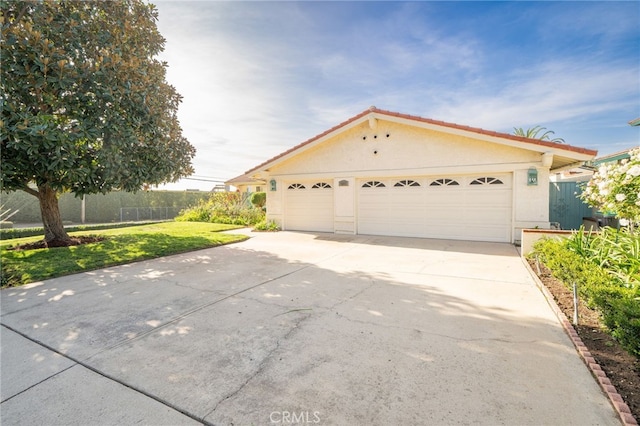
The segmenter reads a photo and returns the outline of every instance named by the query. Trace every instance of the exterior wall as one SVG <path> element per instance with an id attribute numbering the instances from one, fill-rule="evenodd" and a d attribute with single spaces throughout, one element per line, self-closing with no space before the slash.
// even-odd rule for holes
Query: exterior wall
<path id="1" fill-rule="evenodd" d="M 549 167 L 543 167 L 541 153 L 382 120 L 378 120 L 376 128 L 371 130 L 368 121 L 347 130 L 292 158 L 283 161 L 270 169 L 267 176 L 260 176 L 264 180 L 276 179 L 277 191 L 271 191 L 267 187 L 267 218 L 282 225 L 284 201 L 283 196 L 286 185 L 297 180 L 320 179 L 333 179 L 335 195 L 335 232 L 355 233 L 357 220 L 355 182 L 357 178 L 368 177 L 435 176 L 505 173 L 513 173 L 513 185 L 512 240 L 518 241 L 523 228 L 549 228 L 549 185 Z M 530 167 L 535 167 L 538 172 L 538 185 L 527 186 L 527 174 Z M 340 180 L 348 180 L 350 190 L 339 187 Z M 347 201 L 349 192 L 352 198 L 351 204 Z"/>
<path id="2" fill-rule="evenodd" d="M 366 122 L 352 128 L 295 157 L 285 161 L 270 170 L 271 176 L 282 175 L 301 177 L 306 175 L 331 176 L 347 172 L 360 176 L 392 176 L 398 174 L 398 170 L 402 170 L 402 175 L 412 175 L 469 173 L 476 171 L 512 171 L 514 167 L 507 164 L 524 162 L 539 163 L 541 154 L 530 151 L 439 132 L 379 120 L 376 130 L 371 130 Z"/>
<path id="3" fill-rule="evenodd" d="M 529 228 L 550 229 L 549 216 L 549 206 L 548 202 L 549 198 L 549 169 L 541 167 L 536 167 L 538 174 L 538 184 L 530 186 L 527 183 L 528 167 L 524 169 L 520 168 L 514 172 L 514 218 L 513 222 L 514 232 L 514 241 L 518 242 L 522 229 Z"/>

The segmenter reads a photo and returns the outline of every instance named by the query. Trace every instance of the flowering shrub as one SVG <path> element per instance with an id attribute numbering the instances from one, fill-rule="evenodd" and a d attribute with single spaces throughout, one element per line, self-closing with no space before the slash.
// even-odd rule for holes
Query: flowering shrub
<path id="1" fill-rule="evenodd" d="M 619 163 L 602 164 L 584 189 L 580 197 L 591 206 L 606 212 L 614 213 L 617 217 L 621 218 L 621 225 L 630 222 L 640 222 L 640 147 L 630 151 L 630 159 L 623 160 Z"/>
<path id="2" fill-rule="evenodd" d="M 222 192 L 218 193 L 213 193 L 208 201 L 201 201 L 197 206 L 181 211 L 180 215 L 174 219 L 177 221 L 191 221 L 241 225 L 246 226 L 254 224 L 264 220 L 265 216 L 265 212 L 260 208 L 254 207 L 244 198 L 243 194 L 236 192 Z"/>

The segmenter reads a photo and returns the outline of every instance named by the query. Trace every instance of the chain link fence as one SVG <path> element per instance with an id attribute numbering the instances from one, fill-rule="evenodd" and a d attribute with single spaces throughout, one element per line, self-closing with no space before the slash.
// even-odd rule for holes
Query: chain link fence
<path id="1" fill-rule="evenodd" d="M 180 211 L 184 209 L 183 207 L 124 207 L 120 209 L 120 222 L 137 221 L 162 220 L 168 220 L 173 219 L 178 215 Z"/>

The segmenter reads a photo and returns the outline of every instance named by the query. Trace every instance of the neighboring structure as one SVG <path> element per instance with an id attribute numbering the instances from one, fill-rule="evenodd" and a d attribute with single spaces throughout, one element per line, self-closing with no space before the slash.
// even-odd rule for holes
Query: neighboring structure
<path id="1" fill-rule="evenodd" d="M 242 193 L 261 192 L 265 191 L 265 181 L 258 179 L 253 178 L 247 174 L 243 174 L 225 182 L 226 187 L 231 186 L 235 187 L 237 191 Z"/>
<path id="2" fill-rule="evenodd" d="M 597 223 L 601 225 L 611 225 L 611 218 L 605 218 L 597 209 L 593 209 L 579 198 L 584 185 L 590 180 L 595 170 L 603 164 L 621 161 L 630 158 L 629 149 L 597 158 L 582 167 L 564 171 L 551 175 L 549 207 L 549 218 L 552 223 L 557 223 L 560 229 L 566 230 L 577 229 L 587 221 Z"/>
<path id="3" fill-rule="evenodd" d="M 264 182 L 267 193 L 267 218 L 278 223 L 282 229 L 326 232 L 508 242 L 518 241 L 521 228 L 549 228 L 549 175 L 563 170 L 574 168 L 595 157 L 596 151 L 567 145 L 537 140 L 382 110 L 373 107 L 246 172 L 246 178 Z"/>
<path id="4" fill-rule="evenodd" d="M 229 187 L 228 185 L 220 184 L 216 184 L 211 190 L 211 192 L 228 192 L 230 188 Z"/>

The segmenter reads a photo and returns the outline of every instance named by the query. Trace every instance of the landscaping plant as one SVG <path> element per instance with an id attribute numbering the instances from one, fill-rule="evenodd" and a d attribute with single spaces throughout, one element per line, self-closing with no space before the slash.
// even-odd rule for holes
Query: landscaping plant
<path id="1" fill-rule="evenodd" d="M 262 231 L 275 232 L 280 230 L 280 228 L 276 222 L 269 220 L 270 221 L 264 220 L 260 222 L 259 222 L 255 225 L 253 229 L 257 231 Z"/>
<path id="2" fill-rule="evenodd" d="M 182 211 L 179 216 L 174 219 L 177 221 L 187 221 L 206 222 L 249 226 L 264 220 L 265 214 L 262 208 L 255 207 L 245 199 L 242 193 L 234 192 L 221 192 L 219 193 L 213 193 L 207 201 L 202 201 L 194 207 Z"/>
<path id="3" fill-rule="evenodd" d="M 570 289 L 575 282 L 581 298 L 592 308 L 600 312 L 604 324 L 613 337 L 617 339 L 631 354 L 640 357 L 640 286 L 637 273 L 637 257 L 632 259 L 621 252 L 621 246 L 614 242 L 609 235 L 602 237 L 587 235 L 582 231 L 565 240 L 543 239 L 536 243 L 531 256 L 536 257 L 550 269 L 555 277 L 562 281 Z M 639 244 L 638 237 L 628 234 L 629 238 L 635 238 L 635 244 Z M 606 230 L 606 234 L 612 234 L 617 230 Z M 609 256 L 610 260 L 603 261 L 603 256 Z"/>
<path id="4" fill-rule="evenodd" d="M 640 147 L 629 152 L 630 158 L 623 160 L 619 163 L 602 164 L 579 196 L 591 206 L 598 208 L 604 212 L 612 213 L 621 219 L 621 224 L 626 225 L 628 224 L 632 231 L 640 220 Z"/>
<path id="5" fill-rule="evenodd" d="M 629 152 L 630 158 L 620 162 L 601 165 L 585 187 L 580 197 L 591 206 L 620 218 L 621 229 L 606 227 L 597 232 L 587 232 L 582 228 L 565 240 L 542 240 L 535 244 L 532 256 L 536 257 L 550 269 L 554 276 L 570 287 L 575 283 L 581 296 L 589 306 L 599 311 L 604 324 L 613 336 L 633 355 L 640 357 L 640 235 L 637 231 L 637 225 L 640 221 L 640 147 Z"/>

